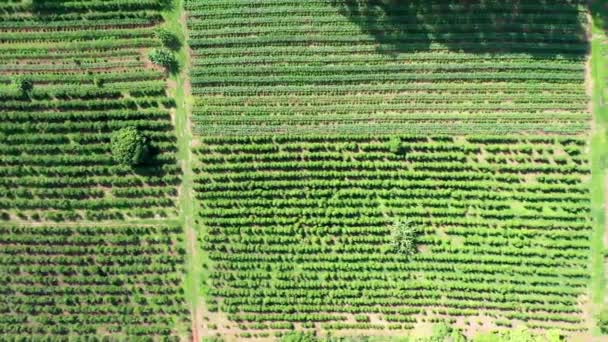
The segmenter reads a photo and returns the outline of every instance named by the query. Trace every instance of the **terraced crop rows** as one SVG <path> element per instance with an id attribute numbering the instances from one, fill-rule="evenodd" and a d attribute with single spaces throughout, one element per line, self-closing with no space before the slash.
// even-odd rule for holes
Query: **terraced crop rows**
<path id="1" fill-rule="evenodd" d="M 170 116 L 173 100 L 166 96 L 166 75 L 147 64 L 147 50 L 160 44 L 154 36 L 153 28 L 161 21 L 159 1 L 84 1 L 72 2 L 60 1 L 34 2 L 34 8 L 24 2 L 0 2 L 0 118 L 0 211 L 5 218 L 43 220 L 100 220 L 175 216 L 174 199 L 180 171 L 175 159 L 175 135 Z M 109 139 L 112 132 L 126 126 L 135 126 L 151 139 L 156 155 L 151 165 L 133 170 L 114 162 L 109 152 Z M 16 75 L 27 76 L 33 81 L 34 87 L 29 97 L 24 96 L 11 82 Z"/>
<path id="2" fill-rule="evenodd" d="M 444 136 L 428 138 L 413 135 L 372 138 L 368 136 L 252 137 L 203 137 L 195 151 L 198 157 L 196 195 L 200 202 L 198 222 L 204 233 L 203 246 L 210 258 L 208 307 L 225 312 L 245 336 L 270 329 L 315 328 L 324 331 L 348 329 L 352 332 L 390 329 L 401 335 L 419 323 L 446 319 L 459 325 L 485 317 L 487 326 L 509 326 L 524 321 L 535 329 L 559 328 L 566 332 L 586 329 L 582 308 L 588 276 L 587 268 L 591 222 L 589 211 L 588 166 L 585 139 L 564 137 L 496 137 L 486 136 L 455 138 Z M 419 230 L 418 251 L 411 259 L 391 250 L 390 225 L 403 220 Z"/>
<path id="3" fill-rule="evenodd" d="M 451 134 L 525 132 L 581 133 L 589 128 L 588 99 L 584 86 L 587 45 L 584 26 L 586 12 L 579 1 L 522 1 L 512 7 L 501 2 L 467 3 L 453 1 L 371 2 L 367 1 L 221 0 L 211 2 L 192 0 L 187 2 L 190 36 L 189 43 L 193 51 L 194 66 L 191 76 L 196 103 L 192 116 L 199 134 L 262 134 L 291 132 L 296 134 L 409 132 L 426 134 L 440 131 Z"/>

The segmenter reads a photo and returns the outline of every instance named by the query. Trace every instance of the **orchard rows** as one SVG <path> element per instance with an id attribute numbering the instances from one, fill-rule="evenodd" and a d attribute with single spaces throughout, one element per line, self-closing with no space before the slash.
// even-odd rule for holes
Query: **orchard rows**
<path id="1" fill-rule="evenodd" d="M 527 132 L 580 133 L 589 128 L 588 98 L 584 88 L 587 44 L 584 33 L 584 7 L 576 1 L 550 1 L 551 5 L 524 0 L 514 16 L 512 6 L 499 2 L 490 2 L 485 6 L 452 2 L 414 1 L 389 5 L 363 1 L 267 1 L 233 0 L 203 1 L 191 0 L 186 3 L 189 14 L 190 46 L 193 50 L 192 92 L 196 97 L 193 119 L 199 134 L 262 134 L 292 132 L 297 134 L 340 133 L 386 133 L 411 132 L 429 134 L 439 131 L 452 134 Z"/>
<path id="2" fill-rule="evenodd" d="M 204 230 L 203 245 L 211 260 L 209 272 L 209 308 L 226 312 L 229 318 L 252 330 L 274 327 L 277 323 L 324 329 L 412 329 L 417 322 L 436 319 L 457 322 L 468 316 L 488 316 L 504 327 L 523 321 L 536 328 L 557 327 L 565 331 L 584 329 L 580 307 L 588 279 L 586 268 L 590 228 L 588 188 L 584 184 L 589 175 L 583 139 L 536 137 L 488 137 L 466 138 L 403 136 L 376 138 L 365 136 L 264 138 L 204 137 L 196 152 L 200 160 L 197 171 L 197 197 L 201 202 L 198 221 Z M 419 231 L 418 253 L 410 259 L 391 250 L 389 227 L 397 220 L 405 220 Z M 362 323 L 354 321 L 355 315 L 363 315 Z M 369 323 L 370 315 L 377 317 L 375 324 Z"/>
<path id="3" fill-rule="evenodd" d="M 159 45 L 152 28 L 161 21 L 158 1 L 121 1 L 46 2 L 38 15 L 26 16 L 25 9 L 15 5 L 12 12 L 10 3 L 1 5 L 5 11 L 0 29 L 0 110 L 2 117 L 0 124 L 0 211 L 3 216 L 26 220 L 102 220 L 175 215 L 174 204 L 180 169 L 175 161 L 175 135 L 169 113 L 174 101 L 166 96 L 164 74 L 146 65 L 146 49 Z M 137 170 L 115 164 L 109 152 L 110 133 L 127 126 L 136 127 L 150 137 L 157 154 L 151 166 Z M 27 75 L 33 83 L 33 89 L 27 98 L 10 83 L 16 75 Z M 67 6 L 66 13 L 58 15 L 45 14 L 55 6 Z"/>
<path id="4" fill-rule="evenodd" d="M 190 316 L 182 294 L 184 253 L 181 224 L 163 218 L 176 218 L 175 199 L 181 171 L 175 156 L 175 134 L 170 115 L 173 100 L 166 95 L 166 74 L 160 69 L 151 67 L 147 61 L 147 50 L 160 45 L 153 29 L 162 23 L 160 0 L 96 0 L 56 1 L 0 1 L 0 216 L 0 242 L 0 339 L 4 341 L 59 341 L 77 338 L 90 341 L 111 337 L 126 340 L 179 340 L 184 333 L 178 330 Z M 135 127 L 150 139 L 155 156 L 148 166 L 133 168 L 116 163 L 110 152 L 110 135 L 123 127 Z M 18 86 L 18 78 L 28 80 L 32 87 L 26 94 Z M 146 218 L 147 224 L 127 223 Z"/>
<path id="5" fill-rule="evenodd" d="M 590 119 L 586 69 L 588 56 L 587 13 L 582 0 L 518 1 L 515 7 L 499 1 L 469 2 L 464 1 L 218 0 L 184 0 L 191 65 L 179 49 L 154 54 L 172 38 L 158 34 L 160 26 L 171 30 L 180 25 L 179 1 L 159 0 L 0 0 L 0 295 L 0 341 L 134 340 L 141 341 L 189 340 L 221 334 L 229 340 L 274 338 L 294 329 L 339 334 L 375 334 L 403 336 L 432 322 L 446 322 L 470 331 L 511 328 L 522 324 L 539 331 L 556 328 L 567 334 L 586 333 L 590 327 L 589 268 L 591 231 L 589 143 Z M 111 143 L 115 132 L 127 131 L 150 141 L 151 159 L 136 167 L 118 163 Z M 415 231 L 413 255 L 395 250 L 394 226 Z M 194 100 L 190 118 L 195 139 L 191 145 L 185 115 L 190 92 Z M 170 73 L 152 62 L 174 66 L 177 60 L 186 71 L 167 80 Z M 191 215 L 188 201 L 193 189 L 196 211 Z M 192 238 L 192 220 L 200 236 Z"/>
<path id="6" fill-rule="evenodd" d="M 181 298 L 183 251 L 180 251 L 182 226 L 175 224 L 91 226 L 85 225 L 0 226 L 0 292 L 3 298 L 0 304 L 0 334 L 4 341 L 21 340 L 26 337 L 30 341 L 38 338 L 78 336 L 82 338 L 98 338 L 104 336 L 139 338 L 158 336 L 175 340 L 175 318 L 187 319 L 188 311 Z"/>
<path id="7" fill-rule="evenodd" d="M 195 133 L 197 218 L 205 256 L 206 337 L 221 332 L 237 339 L 265 337 L 297 329 L 345 335 L 375 334 L 403 336 L 427 323 L 445 321 L 471 331 L 514 327 L 524 323 L 536 331 L 557 328 L 569 335 L 589 327 L 586 310 L 591 227 L 587 133 L 590 128 L 589 97 L 585 87 L 588 44 L 586 34 L 587 14 L 583 1 L 518 1 L 516 6 L 502 2 L 422 1 L 392 2 L 312 0 L 224 0 L 210 1 L 190 0 L 186 2 L 192 63 L 190 78 L 194 100 L 192 119 Z M 400 222 L 417 230 L 417 253 L 410 257 L 392 249 L 391 227 Z"/>

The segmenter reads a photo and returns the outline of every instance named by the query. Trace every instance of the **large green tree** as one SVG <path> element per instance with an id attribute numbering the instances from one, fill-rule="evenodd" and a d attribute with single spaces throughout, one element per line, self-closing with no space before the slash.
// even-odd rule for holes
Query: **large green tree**
<path id="1" fill-rule="evenodd" d="M 148 158 L 149 150 L 147 139 L 134 127 L 125 127 L 113 133 L 111 139 L 111 150 L 113 158 L 120 164 L 133 166 L 141 164 Z"/>

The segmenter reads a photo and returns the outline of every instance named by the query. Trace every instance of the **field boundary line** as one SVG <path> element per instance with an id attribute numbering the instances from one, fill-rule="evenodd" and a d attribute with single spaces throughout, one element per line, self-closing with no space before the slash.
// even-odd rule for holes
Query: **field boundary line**
<path id="1" fill-rule="evenodd" d="M 605 306 L 604 302 L 606 283 L 604 254 L 605 250 L 606 214 L 605 202 L 606 178 L 605 168 L 607 152 L 606 129 L 608 121 L 608 111 L 604 99 L 605 84 L 606 78 L 602 55 L 602 45 L 605 35 L 594 18 L 592 22 L 593 37 L 591 41 L 591 73 L 593 85 L 593 95 L 594 129 L 592 133 L 591 147 L 592 151 L 591 156 L 592 178 L 591 182 L 593 227 L 591 249 L 591 307 L 592 321 L 595 317 Z M 592 334 L 597 335 L 601 333 L 594 323 Z"/>
<path id="2" fill-rule="evenodd" d="M 175 100 L 176 106 L 174 115 L 178 149 L 177 156 L 182 168 L 182 182 L 180 187 L 178 204 L 180 215 L 180 220 L 183 225 L 186 255 L 184 285 L 185 299 L 190 308 L 190 315 L 189 340 L 194 341 L 200 341 L 201 336 L 200 327 L 199 288 L 201 268 L 199 257 L 198 235 L 194 223 L 194 204 L 192 158 L 191 146 L 192 142 L 192 134 L 189 122 L 189 114 L 191 106 L 191 98 L 189 80 L 190 59 L 187 44 L 187 35 L 185 17 L 184 0 L 173 0 L 171 8 L 164 13 L 166 28 L 181 39 L 182 44 L 176 55 L 179 65 L 179 71 L 170 76 L 170 81 L 175 83 L 171 95 Z"/>

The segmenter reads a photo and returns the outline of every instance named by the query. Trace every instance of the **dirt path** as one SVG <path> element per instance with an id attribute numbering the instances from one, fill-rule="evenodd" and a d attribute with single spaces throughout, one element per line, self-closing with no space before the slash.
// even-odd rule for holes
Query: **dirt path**
<path id="1" fill-rule="evenodd" d="M 184 0 L 174 0 L 174 7 L 163 14 L 165 21 L 165 27 L 182 39 L 183 45 L 176 55 L 180 67 L 179 74 L 172 75 L 170 81 L 170 90 L 176 104 L 174 115 L 174 122 L 176 131 L 178 151 L 177 155 L 183 171 L 182 182 L 179 192 L 179 199 L 180 219 L 183 225 L 185 239 L 186 259 L 186 271 L 184 283 L 185 298 L 191 310 L 188 341 L 200 342 L 202 335 L 201 327 L 203 320 L 203 312 L 201 308 L 200 283 L 202 268 L 201 255 L 197 241 L 198 235 L 194 219 L 195 213 L 192 164 L 194 160 L 191 149 L 193 137 L 189 122 L 189 116 L 191 105 L 190 85 L 188 79 L 188 72 L 190 65 L 187 43 L 186 17 L 184 7 Z"/>

